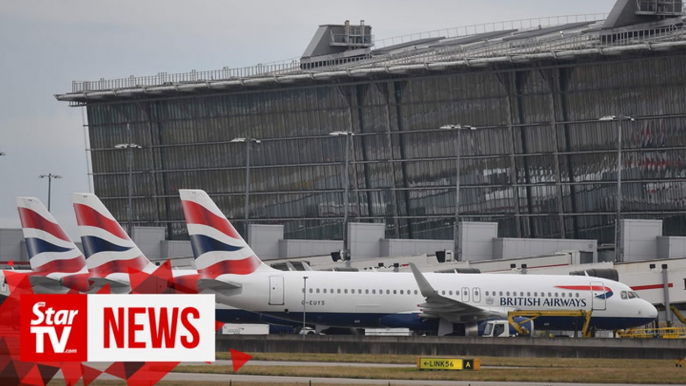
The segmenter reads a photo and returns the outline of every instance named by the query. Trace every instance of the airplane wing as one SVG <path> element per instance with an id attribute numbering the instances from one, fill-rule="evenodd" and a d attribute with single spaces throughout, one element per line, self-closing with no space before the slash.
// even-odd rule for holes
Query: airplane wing
<path id="1" fill-rule="evenodd" d="M 487 319 L 507 315 L 500 312 L 475 306 L 453 299 L 440 295 L 431 285 L 414 263 L 409 263 L 410 267 L 422 294 L 427 299 L 425 303 L 418 305 L 422 310 L 422 317 L 433 318 L 441 318 L 453 323 L 462 323 Z"/>

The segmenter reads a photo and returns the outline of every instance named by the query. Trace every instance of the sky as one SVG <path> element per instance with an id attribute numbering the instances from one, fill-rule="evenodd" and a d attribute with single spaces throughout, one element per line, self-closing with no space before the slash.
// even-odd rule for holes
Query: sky
<path id="1" fill-rule="evenodd" d="M 174 73 L 242 67 L 300 57 L 320 24 L 342 24 L 346 19 L 357 25 L 361 19 L 370 25 L 376 40 L 462 26 L 553 16 L 610 13 L 615 0 L 585 0 L 563 1 L 539 0 L 501 0 L 479 1 L 451 0 L 356 0 L 340 1 L 318 0 L 272 0 L 250 1 L 218 0 L 0 0 L 0 151 L 7 155 L 0 157 L 0 228 L 19 228 L 15 200 L 17 196 L 38 196 L 47 206 L 49 181 L 38 177 L 42 174 L 54 173 L 64 178 L 52 180 L 51 212 L 72 238 L 79 239 L 70 199 L 70 193 L 92 191 L 89 181 L 84 136 L 85 111 L 56 100 L 54 95 L 70 92 L 73 80 L 92 80 L 154 75 L 160 72 Z"/>

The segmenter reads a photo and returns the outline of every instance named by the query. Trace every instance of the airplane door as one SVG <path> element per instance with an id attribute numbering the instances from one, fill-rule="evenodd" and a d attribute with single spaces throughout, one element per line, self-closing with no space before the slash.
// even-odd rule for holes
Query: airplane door
<path id="1" fill-rule="evenodd" d="M 269 305 L 284 305 L 284 281 L 283 276 L 270 276 L 269 279 L 270 290 L 269 291 Z"/>
<path id="2" fill-rule="evenodd" d="M 465 287 L 463 287 L 462 290 L 462 296 L 461 298 L 462 302 L 469 302 L 470 293 L 469 288 Z"/>
<path id="3" fill-rule="evenodd" d="M 481 299 L 480 288 L 476 287 L 478 288 L 473 288 L 472 298 L 475 303 L 480 303 L 481 301 Z"/>
<path id="4" fill-rule="evenodd" d="M 590 282 L 591 287 L 592 299 L 591 298 L 592 306 L 592 310 L 606 310 L 606 289 L 602 283 L 603 282 Z"/>

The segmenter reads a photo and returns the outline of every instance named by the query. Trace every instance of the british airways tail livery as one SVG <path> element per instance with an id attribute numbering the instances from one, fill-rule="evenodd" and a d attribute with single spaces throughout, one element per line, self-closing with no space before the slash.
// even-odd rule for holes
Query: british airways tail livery
<path id="1" fill-rule="evenodd" d="M 129 268 L 149 273 L 154 271 L 156 266 L 148 260 L 96 195 L 89 193 L 73 193 L 72 199 L 86 259 L 87 267 L 92 276 L 93 290 L 108 284 L 114 293 L 128 293 L 130 289 Z"/>
<path id="2" fill-rule="evenodd" d="M 40 293 L 65 293 L 71 288 L 78 290 L 85 290 L 88 286 L 87 281 L 88 273 L 86 267 L 86 260 L 81 252 L 39 199 L 32 197 L 17 197 L 16 201 L 32 273 L 28 276 L 35 292 Z M 69 282 L 69 286 L 63 286 L 65 280 Z"/>
<path id="3" fill-rule="evenodd" d="M 233 230 L 228 221 L 203 191 L 185 190 L 181 192 L 185 211 L 190 202 L 203 207 L 202 215 L 190 218 L 188 226 L 190 236 L 204 235 L 203 244 L 194 247 L 195 256 L 203 268 L 212 267 L 211 278 L 198 279 L 198 289 L 213 291 L 218 294 L 217 300 L 230 306 L 294 322 L 306 320 L 309 324 L 343 327 L 403 327 L 415 330 L 438 330 L 439 334 L 450 333 L 456 323 L 464 325 L 466 330 L 474 330 L 479 321 L 506 316 L 509 311 L 591 311 L 590 327 L 597 329 L 620 329 L 641 326 L 653 321 L 657 316 L 656 307 L 641 299 L 626 285 L 610 280 L 585 276 L 540 275 L 422 273 L 411 263 L 412 272 L 335 272 L 313 271 L 278 271 L 265 266 L 234 231 L 229 235 L 226 230 Z M 536 328 L 542 330 L 580 330 L 583 325 L 583 317 L 540 317 L 535 320 Z M 225 261 L 239 261 L 250 259 L 241 265 L 253 268 L 235 271 L 229 265 L 217 265 Z M 221 223 L 225 231 L 216 230 Z M 222 267 L 230 267 L 222 273 Z"/>
<path id="4" fill-rule="evenodd" d="M 179 190 L 197 270 L 200 275 L 211 278 L 224 274 L 246 275 L 259 271 L 277 271 L 262 262 L 226 218 L 207 193 L 201 190 Z"/>
<path id="5" fill-rule="evenodd" d="M 32 197 L 18 197 L 16 201 L 25 241 L 31 269 L 35 272 L 62 272 L 67 273 L 86 272 L 86 261 L 82 254 L 67 234 L 45 207 L 39 199 Z"/>

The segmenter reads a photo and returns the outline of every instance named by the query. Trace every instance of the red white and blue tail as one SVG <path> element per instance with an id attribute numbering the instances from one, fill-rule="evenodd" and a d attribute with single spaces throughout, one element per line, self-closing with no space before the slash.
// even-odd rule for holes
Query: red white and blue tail
<path id="1" fill-rule="evenodd" d="M 39 199 L 32 197 L 17 197 L 16 201 L 25 241 L 30 264 L 33 271 L 41 274 L 60 273 L 86 273 L 86 261 L 83 255 L 63 229 L 45 207 Z"/>
<path id="2" fill-rule="evenodd" d="M 128 273 L 129 268 L 150 272 L 157 268 L 143 254 L 129 237 L 124 230 L 96 195 L 88 193 L 72 193 L 72 199 L 80 232 L 88 269 L 97 276 L 106 276 L 113 273 Z"/>
<path id="3" fill-rule="evenodd" d="M 206 192 L 199 190 L 179 190 L 195 261 L 196 268 L 201 275 L 213 278 L 223 274 L 233 274 L 246 275 L 257 271 L 273 269 L 262 262 L 235 229 Z"/>

